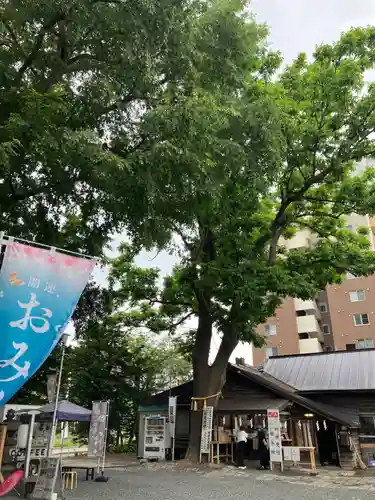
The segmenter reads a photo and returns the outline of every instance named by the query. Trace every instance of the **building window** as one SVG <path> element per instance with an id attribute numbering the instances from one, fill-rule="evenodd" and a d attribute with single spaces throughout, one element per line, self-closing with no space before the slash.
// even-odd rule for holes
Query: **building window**
<path id="1" fill-rule="evenodd" d="M 374 344 L 372 339 L 359 339 L 357 342 L 357 349 L 368 349 L 373 348 Z"/>
<path id="2" fill-rule="evenodd" d="M 355 326 L 358 326 L 369 325 L 369 320 L 367 312 L 362 314 L 357 314 L 353 315 L 354 322 Z"/>
<path id="3" fill-rule="evenodd" d="M 328 312 L 328 307 L 327 303 L 320 303 L 320 310 L 323 314 L 324 313 Z"/>
<path id="4" fill-rule="evenodd" d="M 364 301 L 366 297 L 365 296 L 365 291 L 362 289 L 358 290 L 349 292 L 350 300 L 352 302 Z"/>
<path id="5" fill-rule="evenodd" d="M 264 331 L 265 335 L 269 336 L 273 336 L 276 335 L 277 331 L 277 329 L 276 325 L 272 324 L 265 324 L 264 327 Z"/>
<path id="6" fill-rule="evenodd" d="M 324 335 L 329 335 L 330 333 L 330 326 L 328 324 L 324 324 L 323 323 L 322 328 Z"/>
<path id="7" fill-rule="evenodd" d="M 298 310 L 300 311 L 296 311 L 296 316 L 298 317 L 307 316 L 307 312 L 304 310 Z"/>
<path id="8" fill-rule="evenodd" d="M 375 436 L 375 414 L 363 414 L 365 415 L 360 415 L 360 435 L 365 436 Z"/>
<path id="9" fill-rule="evenodd" d="M 354 344 L 346 344 L 346 350 L 348 351 L 352 351 L 356 350 L 356 345 Z"/>
<path id="10" fill-rule="evenodd" d="M 268 358 L 272 356 L 276 356 L 278 355 L 278 351 L 277 347 L 267 347 L 265 350 L 266 358 Z"/>

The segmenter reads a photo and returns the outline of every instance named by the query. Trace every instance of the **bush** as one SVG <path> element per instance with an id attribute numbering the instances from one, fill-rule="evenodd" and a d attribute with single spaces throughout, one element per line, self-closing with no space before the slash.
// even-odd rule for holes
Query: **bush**
<path id="1" fill-rule="evenodd" d="M 113 448 L 113 452 L 116 453 L 135 453 L 136 451 L 136 443 L 135 441 L 127 444 L 118 445 Z"/>

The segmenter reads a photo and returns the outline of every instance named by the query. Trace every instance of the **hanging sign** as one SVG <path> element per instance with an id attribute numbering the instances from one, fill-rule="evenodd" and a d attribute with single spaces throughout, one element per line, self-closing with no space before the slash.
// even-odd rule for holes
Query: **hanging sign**
<path id="1" fill-rule="evenodd" d="M 281 432 L 280 415 L 279 410 L 275 409 L 268 409 L 267 412 L 268 426 L 269 442 L 270 462 L 278 463 L 282 463 L 282 449 Z"/>
<path id="2" fill-rule="evenodd" d="M 213 413 L 213 406 L 208 406 L 203 410 L 202 419 L 201 441 L 200 452 L 202 454 L 206 454 L 210 453 L 210 446 L 212 438 Z"/>
<path id="3" fill-rule="evenodd" d="M 58 342 L 63 331 L 67 325 L 83 290 L 95 265 L 95 260 L 66 255 L 53 249 L 44 249 L 9 241 L 8 240 L 0 273 L 0 321 L 1 343 L 0 376 L 0 406 L 4 405 L 25 383 L 39 368 L 49 355 Z"/>
<path id="4" fill-rule="evenodd" d="M 55 399 L 57 384 L 57 374 L 49 374 L 47 378 L 47 394 L 49 403 L 53 403 Z"/>
<path id="5" fill-rule="evenodd" d="M 88 449 L 87 453 L 88 457 L 102 457 L 105 452 L 107 428 L 109 409 L 109 401 L 97 401 L 93 402 L 89 434 Z"/>

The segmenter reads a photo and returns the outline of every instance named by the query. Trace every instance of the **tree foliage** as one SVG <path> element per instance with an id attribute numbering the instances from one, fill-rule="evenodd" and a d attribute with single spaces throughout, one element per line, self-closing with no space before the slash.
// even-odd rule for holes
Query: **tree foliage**
<path id="1" fill-rule="evenodd" d="M 134 265 L 134 250 L 124 246 L 121 256 L 114 262 L 114 272 L 121 285 L 122 298 L 134 306 L 136 314 L 143 314 L 147 325 L 157 330 L 168 329 L 173 332 L 190 317 L 197 317 L 193 351 L 194 387 L 196 396 L 206 396 L 220 390 L 224 382 L 228 359 L 240 340 L 260 345 L 265 341 L 257 332 L 257 326 L 271 316 L 284 297 L 313 298 L 326 284 L 340 282 L 347 270 L 360 276 L 375 272 L 375 257 L 369 246 L 369 236 L 365 227 L 354 233 L 347 229 L 345 215 L 374 213 L 374 171 L 355 172 L 356 161 L 374 154 L 375 106 L 375 84 L 364 85 L 364 72 L 375 65 L 375 28 L 355 29 L 343 35 L 335 44 L 318 47 L 311 62 L 303 53 L 290 65 L 270 78 L 278 63 L 277 56 L 262 51 L 262 35 L 251 23 L 239 18 L 256 33 L 254 44 L 243 47 L 248 62 L 246 77 L 230 84 L 230 89 L 224 84 L 208 89 L 198 80 L 193 91 L 174 94 L 174 106 L 156 107 L 148 124 L 157 138 L 151 153 L 154 166 L 158 167 L 158 176 L 148 199 L 150 214 L 135 231 L 134 246 L 151 242 L 142 238 L 142 232 L 153 228 L 154 243 L 180 255 L 180 263 L 160 290 L 157 270 L 139 270 Z M 211 366 L 208 362 L 211 340 L 215 328 L 221 333 L 221 345 Z M 301 229 L 310 237 L 303 248 L 291 248 L 287 241 Z M 194 430 L 196 445 L 199 426 Z"/>
<path id="2" fill-rule="evenodd" d="M 84 291 L 80 298 L 72 316 L 72 321 L 74 325 L 75 335 L 76 340 L 80 339 L 89 333 L 92 327 L 105 318 L 107 314 L 111 314 L 112 310 L 112 299 L 108 289 L 95 283 L 95 281 L 90 281 L 86 286 Z"/>
<path id="3" fill-rule="evenodd" d="M 188 80 L 193 66 L 195 71 L 203 71 L 191 60 L 214 62 L 218 47 L 207 44 L 203 33 L 198 32 L 195 22 L 206 2 L 202 1 L 148 0 L 58 0 L 54 2 L 43 0 L 3 0 L 0 4 L 0 210 L 3 230 L 14 236 L 39 239 L 48 244 L 83 250 L 99 256 L 110 232 L 121 228 L 147 206 L 140 204 L 144 188 L 137 182 L 143 149 L 148 138 L 140 133 L 139 124 L 145 112 L 153 109 L 166 85 L 177 85 L 180 80 Z"/>
<path id="4" fill-rule="evenodd" d="M 139 404 L 145 398 L 154 393 L 189 380 L 191 372 L 190 364 L 179 355 L 174 348 L 163 343 L 154 345 L 151 340 L 141 335 L 137 335 L 128 328 L 129 322 L 126 318 L 126 314 L 115 314 L 106 318 L 103 322 L 92 325 L 82 341 L 70 353 L 66 369 L 70 379 L 69 386 L 70 399 L 78 404 L 90 407 L 94 400 L 110 400 L 110 412 L 109 427 L 112 437 L 118 444 L 125 436 L 130 442 L 136 433 L 136 415 Z"/>

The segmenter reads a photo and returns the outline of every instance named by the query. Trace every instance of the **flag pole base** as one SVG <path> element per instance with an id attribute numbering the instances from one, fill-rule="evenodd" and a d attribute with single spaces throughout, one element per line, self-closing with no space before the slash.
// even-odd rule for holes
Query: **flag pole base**
<path id="1" fill-rule="evenodd" d="M 103 471 L 101 476 L 97 476 L 94 481 L 97 482 L 108 482 L 109 478 L 105 476 L 104 477 L 104 473 Z"/>

